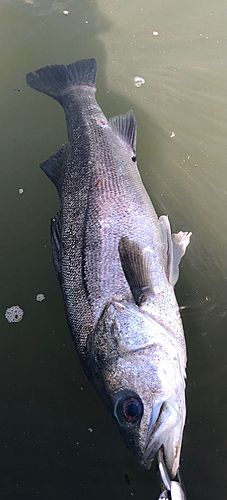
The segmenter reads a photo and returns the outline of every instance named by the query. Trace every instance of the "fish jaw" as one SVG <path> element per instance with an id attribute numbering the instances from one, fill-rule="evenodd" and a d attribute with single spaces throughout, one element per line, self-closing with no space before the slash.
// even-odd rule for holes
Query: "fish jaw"
<path id="1" fill-rule="evenodd" d="M 88 347 L 88 362 L 91 371 L 88 375 L 103 402 L 117 424 L 121 438 L 143 468 L 149 469 L 155 454 L 162 445 L 164 449 L 165 457 L 170 476 L 174 477 L 178 469 L 183 430 L 185 419 L 185 358 L 184 353 L 172 335 L 161 325 L 137 307 L 122 301 L 122 303 L 110 302 L 106 307 L 97 325 L 94 333 L 90 335 Z M 134 419 L 125 419 L 125 409 L 129 405 L 139 412 Z"/>
<path id="2" fill-rule="evenodd" d="M 167 374 L 161 373 L 160 368 L 158 374 L 155 362 L 151 362 L 148 368 L 153 376 L 152 383 L 143 379 L 140 384 L 134 379 L 136 359 L 132 357 L 130 363 L 129 358 L 125 364 L 125 368 L 123 368 L 124 360 L 121 359 L 117 367 L 119 371 L 125 369 L 128 375 L 124 374 L 127 389 L 116 393 L 112 395 L 113 407 L 112 413 L 116 421 L 121 438 L 143 468 L 147 470 L 151 467 L 154 457 L 160 447 L 163 447 L 166 465 L 169 471 L 170 477 L 174 478 L 177 472 L 179 465 L 181 447 L 186 411 L 185 407 L 184 382 L 174 390 L 173 387 L 167 387 L 165 378 Z M 142 401 L 143 409 L 143 414 L 140 420 L 134 424 L 125 422 L 118 410 L 121 400 L 128 400 L 131 398 L 136 398 Z M 152 350 L 146 349 L 146 354 L 138 351 L 137 356 L 144 367 L 147 363 L 146 356 L 153 358 L 152 354 Z M 111 378 L 112 378 L 111 366 L 105 376 L 105 386 L 109 385 L 108 390 L 113 387 Z M 115 371 L 116 366 L 112 367 Z"/>
<path id="3" fill-rule="evenodd" d="M 166 465 L 172 478 L 175 478 L 179 465 L 183 431 L 185 420 L 185 401 L 184 403 L 181 415 L 169 401 L 165 401 L 160 408 L 160 412 L 151 432 L 148 432 L 147 441 L 143 456 L 144 463 L 142 464 L 145 469 L 149 469 L 154 455 L 160 448 L 162 445 L 164 452 Z M 184 401 L 184 394 L 181 395 Z"/>

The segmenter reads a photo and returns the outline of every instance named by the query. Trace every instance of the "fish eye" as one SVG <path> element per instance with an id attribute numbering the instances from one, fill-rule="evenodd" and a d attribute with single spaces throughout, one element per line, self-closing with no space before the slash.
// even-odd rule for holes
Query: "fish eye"
<path id="1" fill-rule="evenodd" d="M 119 425 L 125 427 L 126 423 L 130 426 L 139 425 L 143 414 L 143 404 L 141 398 L 134 392 L 126 389 L 116 394 L 115 399 L 114 411 L 114 415 L 117 420 Z"/>
<path id="2" fill-rule="evenodd" d="M 142 416 L 143 410 L 141 401 L 137 398 L 136 397 L 132 397 L 124 400 L 123 405 L 123 415 L 126 422 L 131 423 L 135 423 Z"/>

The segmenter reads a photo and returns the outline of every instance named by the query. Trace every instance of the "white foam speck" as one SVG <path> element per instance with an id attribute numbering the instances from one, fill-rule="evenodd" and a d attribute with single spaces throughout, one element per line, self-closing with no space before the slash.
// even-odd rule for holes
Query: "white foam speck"
<path id="1" fill-rule="evenodd" d="M 153 35 L 156 36 L 158 36 L 159 33 L 157 31 L 153 31 Z"/>
<path id="2" fill-rule="evenodd" d="M 19 322 L 22 320 L 24 312 L 19 306 L 11 306 L 11 307 L 6 309 L 5 316 L 5 317 L 10 323 L 15 322 Z"/>
<path id="3" fill-rule="evenodd" d="M 136 87 L 139 87 L 145 83 L 145 79 L 141 77 L 137 76 L 134 78 L 134 83 Z"/>
<path id="4" fill-rule="evenodd" d="M 19 194 L 23 194 L 24 191 L 23 188 L 19 188 L 18 191 Z"/>
<path id="5" fill-rule="evenodd" d="M 175 137 L 175 133 L 173 132 L 172 131 L 170 136 L 171 138 Z"/>
<path id="6" fill-rule="evenodd" d="M 65 15 L 69 15 L 69 11 L 67 10 L 63 10 L 63 14 Z"/>
<path id="7" fill-rule="evenodd" d="M 36 299 L 36 300 L 40 302 L 44 300 L 45 300 L 45 295 L 41 293 L 39 294 L 37 294 Z"/>

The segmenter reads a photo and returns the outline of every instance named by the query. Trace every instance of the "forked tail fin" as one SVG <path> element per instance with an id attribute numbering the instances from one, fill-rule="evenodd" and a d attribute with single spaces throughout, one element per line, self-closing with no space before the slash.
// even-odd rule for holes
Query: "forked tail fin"
<path id="1" fill-rule="evenodd" d="M 84 59 L 66 66 L 62 65 L 53 65 L 44 67 L 36 71 L 27 74 L 26 79 L 29 86 L 61 102 L 61 97 L 71 88 L 78 85 L 92 87 L 95 91 L 95 83 L 98 65 L 96 59 Z"/>

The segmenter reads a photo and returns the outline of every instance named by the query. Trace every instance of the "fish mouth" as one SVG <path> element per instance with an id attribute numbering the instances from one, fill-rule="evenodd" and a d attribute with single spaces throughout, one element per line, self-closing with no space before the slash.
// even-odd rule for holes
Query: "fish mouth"
<path id="1" fill-rule="evenodd" d="M 167 462 L 167 466 L 172 476 L 175 476 L 175 470 L 177 469 L 176 462 L 178 463 L 178 458 L 179 452 L 175 444 L 175 432 L 170 432 L 182 422 L 182 417 L 169 401 L 167 401 L 158 404 L 154 407 L 146 441 L 145 448 L 143 455 L 142 464 L 143 468 L 148 469 L 151 467 L 154 456 L 161 447 L 163 446 L 165 456 L 170 458 Z"/>

